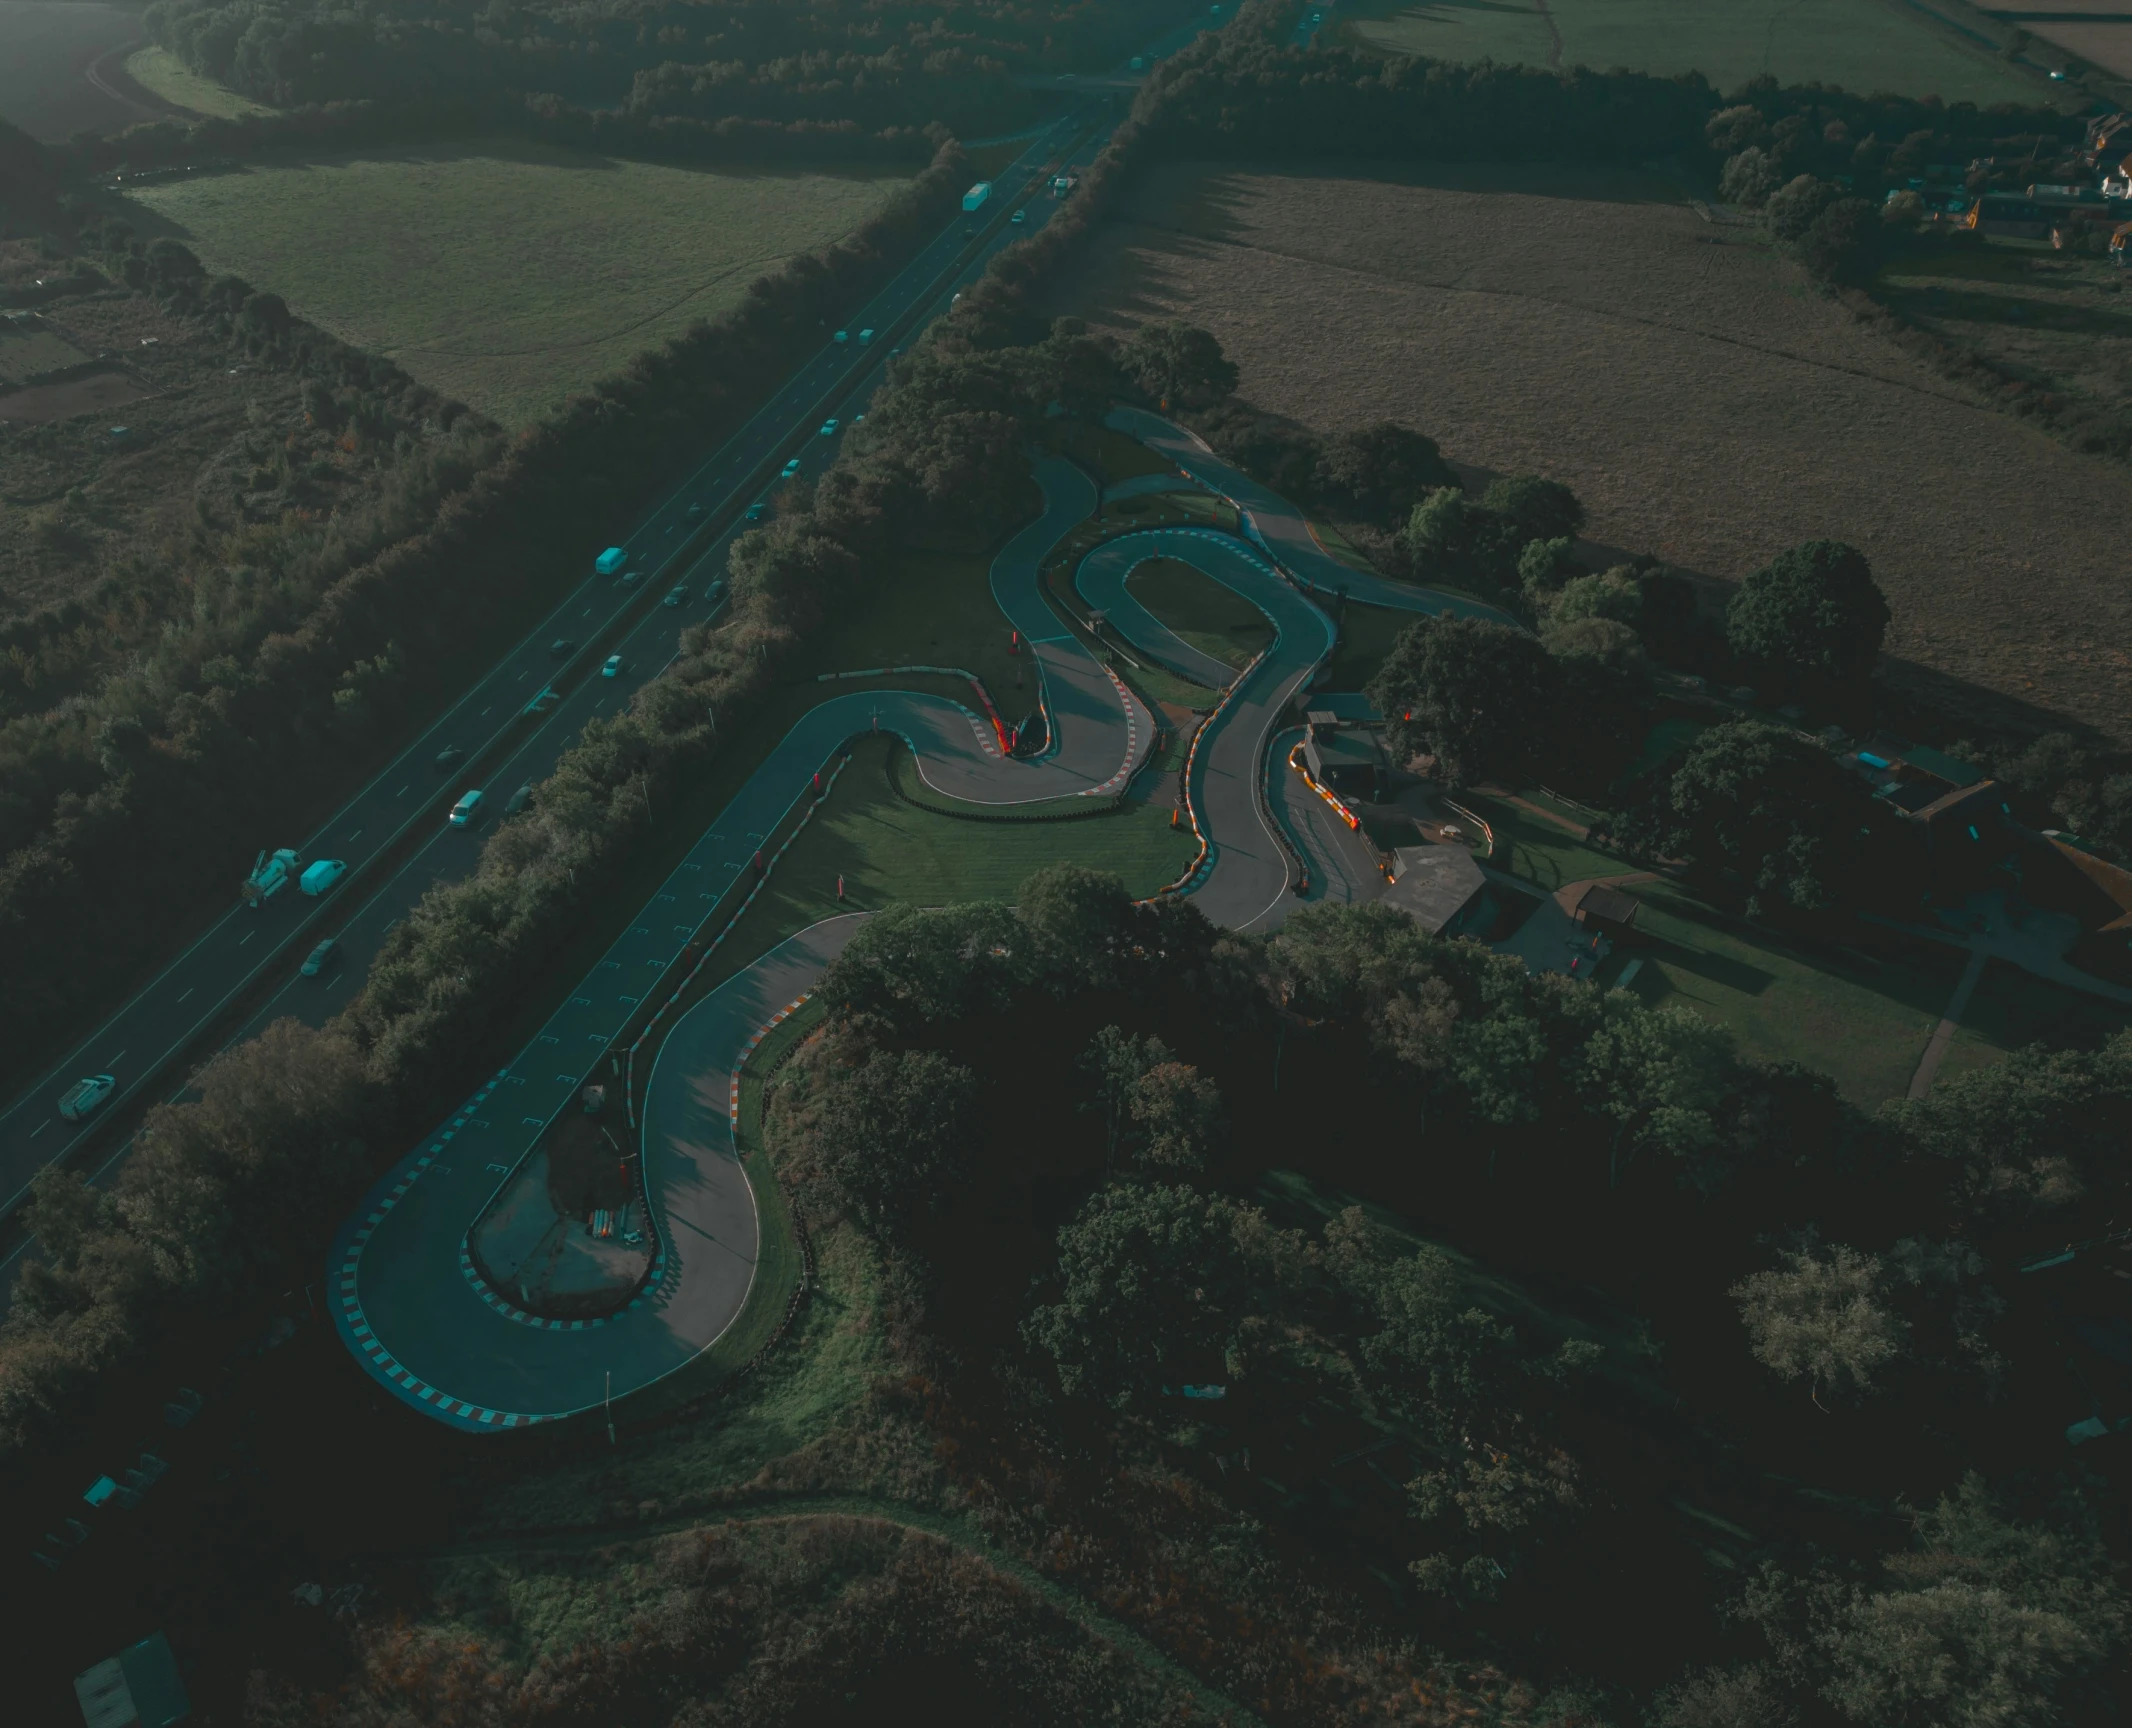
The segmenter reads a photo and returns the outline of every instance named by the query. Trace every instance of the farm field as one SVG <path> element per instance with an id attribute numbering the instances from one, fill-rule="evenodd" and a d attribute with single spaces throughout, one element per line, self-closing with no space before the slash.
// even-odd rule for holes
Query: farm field
<path id="1" fill-rule="evenodd" d="M 1605 69 L 1621 67 L 1668 76 L 1699 70 L 1722 92 L 1767 73 L 1786 84 L 1820 81 L 1861 93 L 1881 90 L 1979 103 L 2038 100 L 2046 88 L 2038 77 L 1997 60 L 1992 50 L 1905 8 L 1864 0 L 1505 0 L 1501 4 L 1461 0 L 1427 0 L 1422 4 L 1366 0 L 1360 17 L 1350 13 L 1343 32 L 1373 49 L 1451 60 Z"/>
<path id="2" fill-rule="evenodd" d="M 1963 708 L 1978 727 L 2072 719 L 2132 741 L 2132 617 L 2113 526 L 2132 505 L 2132 473 L 2103 459 L 2079 456 L 1896 348 L 1820 292 L 1754 232 L 1700 220 L 1682 188 L 1639 170 L 1534 166 L 1298 174 L 1178 163 L 1149 176 L 1098 235 L 1081 270 L 1053 288 L 1050 307 L 1117 331 L 1176 316 L 1207 325 L 1241 367 L 1243 398 L 1326 431 L 1392 417 L 1416 424 L 1471 473 L 1541 473 L 1570 484 L 1590 510 L 1589 537 L 1601 554 L 1647 552 L 1706 576 L 1737 582 L 1787 545 L 1825 536 L 1865 550 L 1895 612 L 1883 666 L 1898 689 Z"/>
<path id="3" fill-rule="evenodd" d="M 269 165 L 143 189 L 133 196 L 151 220 L 142 227 L 182 238 L 212 271 L 229 271 L 282 295 L 293 311 L 352 343 L 390 357 L 420 381 L 518 430 L 644 351 L 737 304 L 751 282 L 797 253 L 817 249 L 862 225 L 906 182 L 889 177 L 758 171 L 700 171 L 497 141 L 492 147 L 383 154 Z"/>

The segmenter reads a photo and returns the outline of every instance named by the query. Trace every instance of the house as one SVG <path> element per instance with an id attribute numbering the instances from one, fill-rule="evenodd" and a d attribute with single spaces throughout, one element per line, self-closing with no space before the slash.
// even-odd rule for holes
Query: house
<path id="1" fill-rule="evenodd" d="M 1333 710 L 1314 708 L 1306 714 L 1308 731 L 1304 754 L 1310 778 L 1336 795 L 1377 802 L 1389 792 L 1389 766 L 1384 750 L 1374 733 L 1344 724 Z"/>
<path id="2" fill-rule="evenodd" d="M 1635 896 L 1597 882 L 1586 884 L 1569 909 L 1578 925 L 1617 941 L 1628 935 L 1634 927 L 1641 903 Z"/>
<path id="3" fill-rule="evenodd" d="M 1398 848 L 1394 853 L 1394 878 L 1382 897 L 1384 903 L 1405 914 L 1429 934 L 1450 937 L 1483 934 L 1495 918 L 1488 896 L 1488 878 L 1469 851 L 1457 845 L 1427 845 Z"/>
<path id="4" fill-rule="evenodd" d="M 159 1632 L 75 1677 L 75 1690 L 86 1728 L 169 1728 L 190 1716 L 189 1704 L 168 1640 Z"/>

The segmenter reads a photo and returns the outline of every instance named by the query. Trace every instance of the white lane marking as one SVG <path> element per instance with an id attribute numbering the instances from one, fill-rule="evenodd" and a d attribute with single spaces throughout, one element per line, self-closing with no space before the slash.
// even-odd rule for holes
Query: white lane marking
<path id="1" fill-rule="evenodd" d="M 128 1053 L 128 1049 L 123 1049 L 112 1057 L 107 1059 L 105 1066 L 109 1068 L 115 1068 L 121 1059 Z"/>
<path id="2" fill-rule="evenodd" d="M 34 1138 L 43 1132 L 45 1128 L 50 1127 L 52 1119 L 48 1118 L 37 1127 L 27 1138 Z"/>
<path id="3" fill-rule="evenodd" d="M 352 842 L 359 837 L 363 830 L 359 828 L 345 837 L 348 842 Z"/>
<path id="4" fill-rule="evenodd" d="M 242 946 L 248 943 L 256 933 L 256 931 L 248 931 L 240 940 L 238 945 Z"/>
<path id="5" fill-rule="evenodd" d="M 186 991 L 181 994 L 177 1001 L 180 1004 L 195 992 L 196 987 L 188 987 Z"/>
<path id="6" fill-rule="evenodd" d="M 491 704 L 490 707 L 484 709 L 479 717 L 484 718 L 493 710 L 494 704 Z"/>
<path id="7" fill-rule="evenodd" d="M 404 785 L 395 795 L 396 798 L 405 796 L 410 787 Z"/>

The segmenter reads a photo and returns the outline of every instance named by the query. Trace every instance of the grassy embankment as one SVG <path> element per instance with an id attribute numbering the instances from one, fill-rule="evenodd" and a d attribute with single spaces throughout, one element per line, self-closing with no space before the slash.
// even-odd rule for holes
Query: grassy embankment
<path id="1" fill-rule="evenodd" d="M 1168 558 L 1151 560 L 1136 567 L 1127 578 L 1127 590 L 1153 616 L 1187 644 L 1240 672 L 1271 643 L 1275 634 L 1264 613 L 1238 593 L 1185 562 Z"/>
<path id="2" fill-rule="evenodd" d="M 518 429 L 648 349 L 737 304 L 751 282 L 796 254 L 820 248 L 865 223 L 906 181 L 874 174 L 700 169 L 613 159 L 499 139 L 480 147 L 407 151 L 248 166 L 235 172 L 144 188 L 132 195 L 158 227 L 191 245 L 211 271 L 228 271 L 282 295 L 295 312 L 354 344 L 392 358 L 417 379 Z"/>
<path id="3" fill-rule="evenodd" d="M 242 95 L 192 71 L 167 49 L 151 46 L 137 50 L 127 58 L 123 71 L 142 89 L 177 108 L 202 117 L 233 119 L 276 114 L 280 111 Z"/>
<path id="4" fill-rule="evenodd" d="M 1882 90 L 1988 103 L 2042 101 L 2049 89 L 2039 76 L 1996 59 L 1991 49 L 1911 11 L 1850 0 L 1736 0 L 1724 5 L 1687 4 L 1680 0 L 1522 0 L 1487 6 L 1394 0 L 1364 0 L 1360 16 L 1347 12 L 1344 30 L 1370 48 L 1441 59 L 1549 66 L 1623 67 L 1668 76 L 1699 70 L 1724 92 L 1766 72 L 1786 84 L 1819 80 L 1859 92 Z"/>

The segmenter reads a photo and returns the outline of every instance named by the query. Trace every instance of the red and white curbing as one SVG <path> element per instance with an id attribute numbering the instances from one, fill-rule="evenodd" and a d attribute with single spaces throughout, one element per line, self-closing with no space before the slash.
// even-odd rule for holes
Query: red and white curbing
<path id="1" fill-rule="evenodd" d="M 754 1052 L 771 1032 L 800 1008 L 810 999 L 811 993 L 804 993 L 779 1010 L 753 1034 L 730 1075 L 729 1129 L 737 1155 L 741 1106 L 741 1087 L 742 1075 Z"/>
<path id="2" fill-rule="evenodd" d="M 1358 816 L 1335 794 L 1312 776 L 1303 761 L 1304 741 L 1299 741 L 1290 751 L 1289 764 L 1303 779 L 1307 785 L 1343 819 L 1351 830 L 1359 831 L 1361 825 Z"/>

